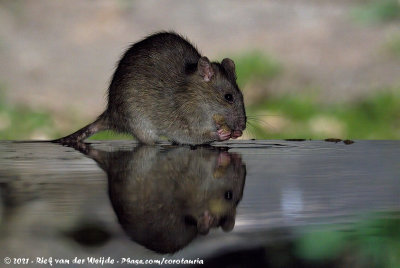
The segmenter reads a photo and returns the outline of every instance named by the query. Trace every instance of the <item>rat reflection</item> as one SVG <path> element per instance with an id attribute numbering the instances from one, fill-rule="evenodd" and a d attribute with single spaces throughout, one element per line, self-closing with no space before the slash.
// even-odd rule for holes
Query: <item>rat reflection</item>
<path id="1" fill-rule="evenodd" d="M 211 228 L 221 227 L 225 231 L 231 231 L 235 223 L 236 208 L 242 197 L 246 173 L 246 168 L 239 155 L 214 148 L 206 148 L 200 147 L 195 150 L 185 147 L 172 147 L 166 148 L 160 147 L 140 146 L 131 151 L 104 152 L 84 145 L 79 149 L 95 160 L 108 175 L 110 200 L 122 227 L 132 239 L 150 249 L 160 253 L 173 253 L 187 245 L 199 234 L 206 235 Z"/>

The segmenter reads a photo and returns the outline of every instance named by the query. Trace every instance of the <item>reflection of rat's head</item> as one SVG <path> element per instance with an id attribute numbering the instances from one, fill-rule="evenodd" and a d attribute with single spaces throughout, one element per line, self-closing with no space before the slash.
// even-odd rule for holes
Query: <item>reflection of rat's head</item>
<path id="1" fill-rule="evenodd" d="M 207 234 L 210 228 L 220 226 L 225 231 L 231 231 L 235 223 L 236 207 L 241 199 L 243 193 L 244 179 L 246 174 L 246 170 L 239 155 L 220 151 L 213 154 L 213 159 L 209 159 L 208 166 L 203 166 L 204 170 L 197 170 L 193 167 L 193 178 L 188 179 L 194 183 L 195 190 L 189 187 L 184 189 L 187 198 L 190 202 L 190 206 L 186 208 L 185 214 L 186 216 L 186 221 L 192 224 L 196 224 L 199 234 Z M 204 176 L 200 177 L 196 174 L 203 174 Z M 193 190 L 197 192 L 188 192 Z"/>
<path id="2" fill-rule="evenodd" d="M 162 253 L 172 253 L 182 248 L 195 238 L 198 233 L 205 234 L 212 228 L 221 226 L 223 230 L 229 231 L 234 227 L 236 207 L 241 199 L 245 180 L 246 170 L 239 155 L 218 150 L 201 148 L 194 150 L 184 147 L 173 148 L 165 150 L 158 147 L 150 147 L 142 146 L 133 151 L 124 151 L 109 153 L 95 153 L 93 149 L 88 154 L 94 156 L 99 165 L 107 172 L 109 179 L 109 193 L 112 204 L 122 227 L 133 240 L 155 251 Z"/>

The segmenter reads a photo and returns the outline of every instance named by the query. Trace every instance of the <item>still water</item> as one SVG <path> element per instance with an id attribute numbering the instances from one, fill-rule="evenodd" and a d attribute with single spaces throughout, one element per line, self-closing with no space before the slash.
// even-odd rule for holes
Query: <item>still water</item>
<path id="1" fill-rule="evenodd" d="M 22 266 L 51 267 L 109 267 L 130 266 L 146 261 L 155 266 L 162 261 L 170 266 L 194 263 L 209 267 L 400 267 L 400 141 L 359 141 L 349 144 L 320 141 L 241 141 L 218 143 L 208 147 L 188 147 L 163 144 L 156 146 L 140 146 L 132 141 L 91 142 L 72 148 L 45 142 L 3 142 L 0 147 L 0 267 Z"/>

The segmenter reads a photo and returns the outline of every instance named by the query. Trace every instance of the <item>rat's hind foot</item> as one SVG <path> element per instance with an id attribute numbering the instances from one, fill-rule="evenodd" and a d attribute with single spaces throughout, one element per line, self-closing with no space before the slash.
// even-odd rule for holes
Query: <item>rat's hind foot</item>
<path id="1" fill-rule="evenodd" d="M 140 143 L 148 145 L 155 145 L 158 140 L 158 136 L 152 131 L 138 131 L 132 134 Z"/>
<path id="2" fill-rule="evenodd" d="M 138 140 L 139 143 L 147 145 L 155 145 L 157 141 L 156 139 L 153 139 L 145 137 L 140 137 L 136 135 L 133 136 Z"/>

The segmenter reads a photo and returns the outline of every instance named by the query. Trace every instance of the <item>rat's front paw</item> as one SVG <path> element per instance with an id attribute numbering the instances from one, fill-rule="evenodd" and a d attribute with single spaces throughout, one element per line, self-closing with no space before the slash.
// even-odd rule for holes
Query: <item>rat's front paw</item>
<path id="1" fill-rule="evenodd" d="M 223 141 L 228 140 L 231 136 L 231 131 L 228 131 L 224 129 L 218 129 L 217 132 L 219 139 L 219 141 Z"/>
<path id="2" fill-rule="evenodd" d="M 224 141 L 230 139 L 232 135 L 232 131 L 231 130 L 228 126 L 225 121 L 225 119 L 222 115 L 216 114 L 217 115 L 213 115 L 213 118 L 217 128 L 217 133 L 219 141 Z"/>

